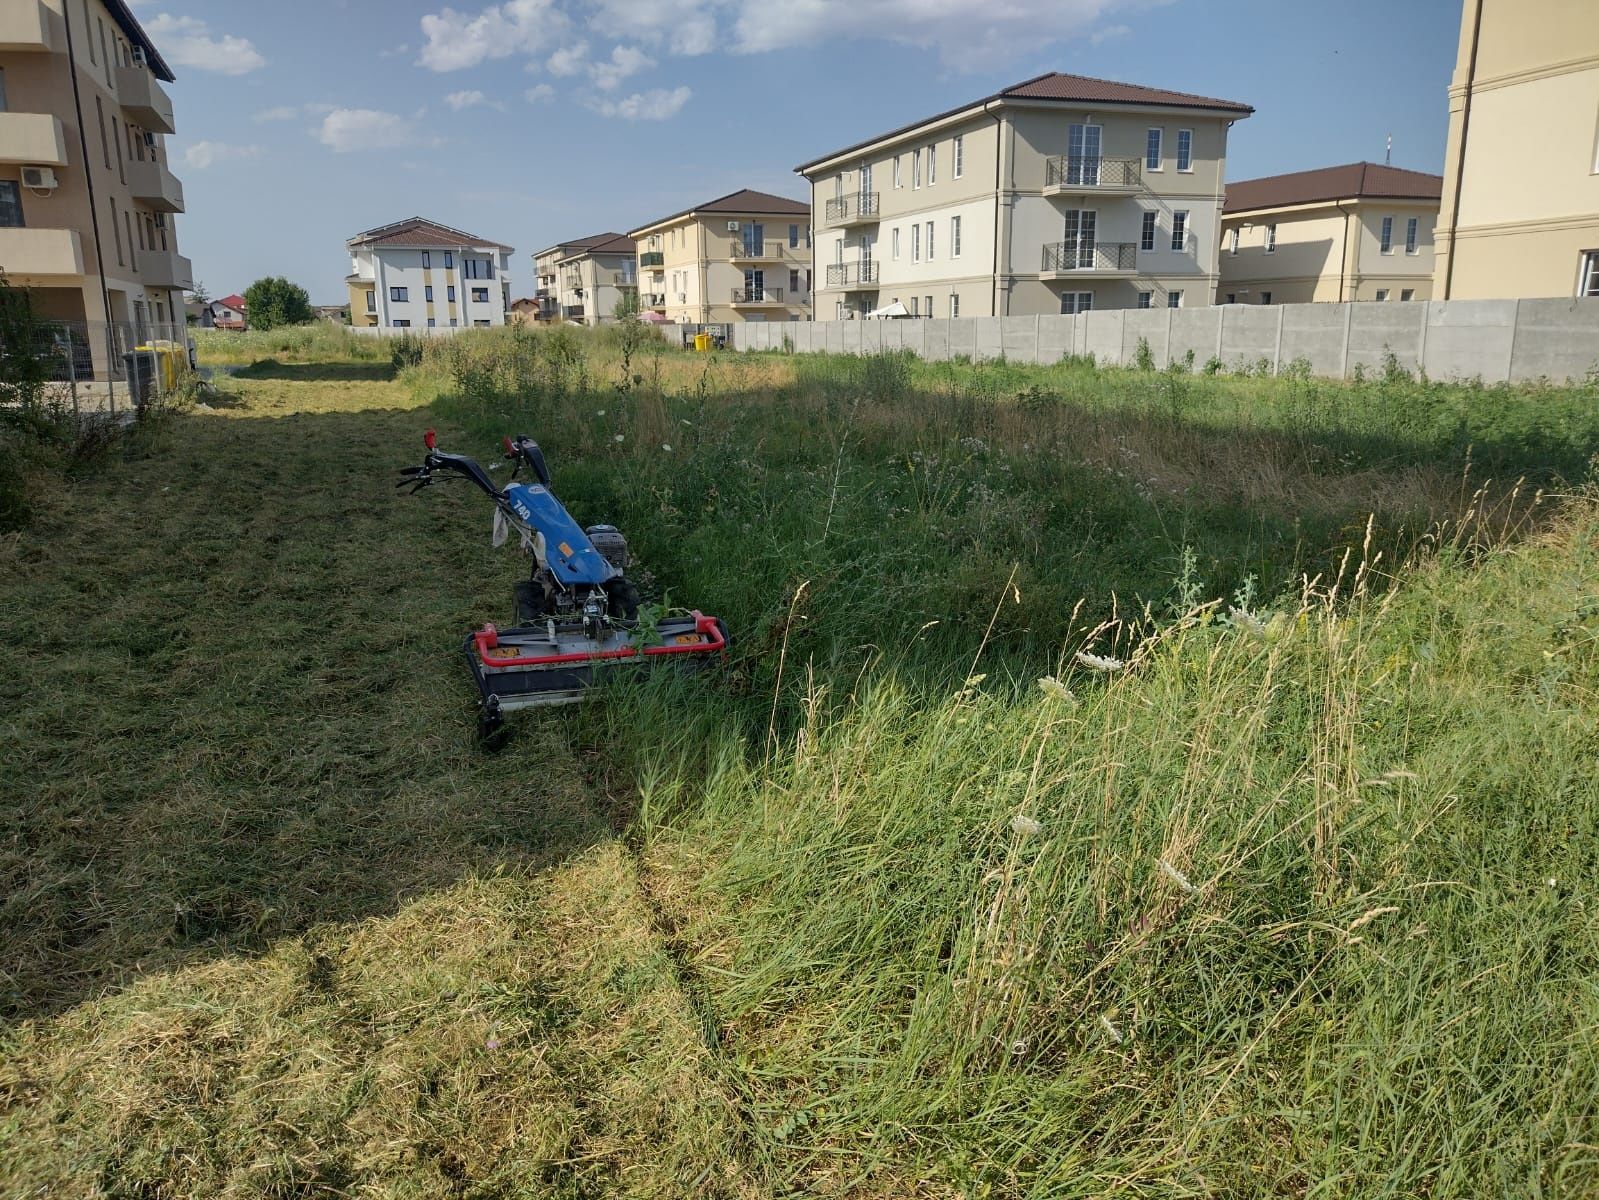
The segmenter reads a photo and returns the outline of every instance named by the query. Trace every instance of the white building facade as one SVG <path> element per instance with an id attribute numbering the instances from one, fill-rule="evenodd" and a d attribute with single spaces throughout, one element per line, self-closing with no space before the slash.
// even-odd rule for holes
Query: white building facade
<path id="1" fill-rule="evenodd" d="M 346 281 L 349 288 L 351 325 L 398 330 L 431 327 L 489 327 L 506 325 L 510 308 L 510 264 L 512 247 L 415 217 L 356 235 L 347 242 L 351 269 Z"/>

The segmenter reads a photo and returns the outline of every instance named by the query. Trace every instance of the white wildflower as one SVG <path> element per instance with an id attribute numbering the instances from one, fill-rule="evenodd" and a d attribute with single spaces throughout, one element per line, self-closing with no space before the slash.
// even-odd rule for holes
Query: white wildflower
<path id="1" fill-rule="evenodd" d="M 1186 876 L 1162 858 L 1157 861 L 1161 873 L 1173 882 L 1183 891 L 1188 894 L 1194 894 L 1197 890 Z"/>
<path id="2" fill-rule="evenodd" d="M 1553 888 L 1557 887 L 1557 879 L 1554 877 L 1549 877 L 1546 882 L 1548 887 Z"/>
<path id="3" fill-rule="evenodd" d="M 1110 656 L 1102 656 L 1093 654 L 1086 651 L 1077 651 L 1074 657 L 1079 664 L 1097 671 L 1106 672 L 1113 672 L 1123 669 L 1126 665 L 1124 661 Z"/>
<path id="4" fill-rule="evenodd" d="M 606 413 L 606 409 L 596 410 L 596 416 L 603 417 Z"/>
<path id="5" fill-rule="evenodd" d="M 617 443 L 622 443 L 625 439 L 625 435 L 619 433 L 613 436 L 613 441 Z"/>
<path id="6" fill-rule="evenodd" d="M 672 452 L 673 448 L 670 444 L 663 443 L 661 447 L 663 451 L 668 453 Z"/>
<path id="7" fill-rule="evenodd" d="M 1040 834 L 1043 828 L 1040 822 L 1023 814 L 1018 814 L 1011 819 L 1010 826 L 1017 835 L 1024 837 Z"/>
<path id="8" fill-rule="evenodd" d="M 1107 1015 L 1101 1015 L 1099 1019 L 1099 1023 L 1109 1037 L 1117 1044 L 1121 1044 L 1124 1040 L 1122 1034 L 1111 1021 Z"/>
<path id="9" fill-rule="evenodd" d="M 1228 623 L 1259 639 L 1264 639 L 1266 635 L 1267 625 L 1261 618 L 1241 608 L 1233 607 L 1227 613 L 1225 619 Z"/>
<path id="10" fill-rule="evenodd" d="M 1061 701 L 1073 707 L 1077 705 L 1077 699 L 1067 686 L 1054 676 L 1046 676 L 1038 680 L 1038 686 L 1045 695 L 1053 699 Z"/>

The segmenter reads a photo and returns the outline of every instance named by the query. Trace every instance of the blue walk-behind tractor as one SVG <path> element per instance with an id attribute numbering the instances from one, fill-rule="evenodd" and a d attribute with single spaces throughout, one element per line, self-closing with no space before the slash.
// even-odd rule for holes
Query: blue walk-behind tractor
<path id="1" fill-rule="evenodd" d="M 640 622 L 638 589 L 625 577 L 629 548 L 614 525 L 579 526 L 554 494 L 544 457 L 537 443 L 522 435 L 504 438 L 506 457 L 514 464 L 510 481 L 501 489 L 475 459 L 436 450 L 436 433 L 425 433 L 426 454 L 420 465 L 403 468 L 399 487 L 416 491 L 449 479 L 469 479 L 489 497 L 495 506 L 495 544 L 502 544 L 514 529 L 533 560 L 530 577 L 514 585 L 516 625 L 502 630 L 489 623 L 467 635 L 463 650 L 479 692 L 478 735 L 492 747 L 504 742 L 503 715 L 516 709 L 578 702 L 603 675 L 666 664 L 693 669 L 728 646 L 724 622 L 697 612 Z M 532 473 L 532 482 L 516 481 L 524 467 Z"/>

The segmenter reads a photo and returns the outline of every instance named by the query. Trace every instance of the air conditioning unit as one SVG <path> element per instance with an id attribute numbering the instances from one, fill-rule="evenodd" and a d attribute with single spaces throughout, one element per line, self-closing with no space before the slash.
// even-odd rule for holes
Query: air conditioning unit
<path id="1" fill-rule="evenodd" d="M 686 303 L 686 293 L 680 292 L 677 295 L 677 303 Z"/>
<path id="2" fill-rule="evenodd" d="M 727 224 L 727 231 L 736 233 L 741 231 L 741 226 L 739 221 L 729 221 Z"/>
<path id="3" fill-rule="evenodd" d="M 144 47 L 135 44 L 131 49 L 131 54 L 133 62 L 137 65 L 143 67 L 147 67 L 148 65 L 146 53 Z"/>
<path id="4" fill-rule="evenodd" d="M 52 191 L 58 187 L 58 180 L 53 167 L 40 165 L 41 166 L 23 166 L 21 170 L 21 178 L 23 186 L 37 191 Z"/>

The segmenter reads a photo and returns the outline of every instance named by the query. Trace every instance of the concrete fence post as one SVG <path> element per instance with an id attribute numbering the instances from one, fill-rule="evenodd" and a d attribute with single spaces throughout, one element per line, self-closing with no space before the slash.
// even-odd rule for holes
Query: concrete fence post
<path id="1" fill-rule="evenodd" d="M 1285 308 L 1279 305 L 1273 360 L 1273 376 L 1279 374 L 1281 367 L 1281 355 L 1285 314 Z"/>
<path id="2" fill-rule="evenodd" d="M 1343 304 L 1344 312 L 1343 340 L 1341 357 L 1340 378 L 1348 379 L 1349 360 L 1352 331 L 1353 304 L 1347 302 Z"/>
<path id="3" fill-rule="evenodd" d="M 1508 383 L 1513 377 L 1515 358 L 1515 347 L 1520 324 L 1521 300 L 1517 299 L 1515 303 L 1515 309 L 1512 316 L 1509 343 L 1507 350 L 1506 363 L 1504 378 Z"/>
<path id="4" fill-rule="evenodd" d="M 1426 301 L 1424 305 L 1416 352 L 1416 365 L 1418 374 L 1428 374 L 1426 363 L 1427 346 L 1431 312 L 1431 301 Z"/>

